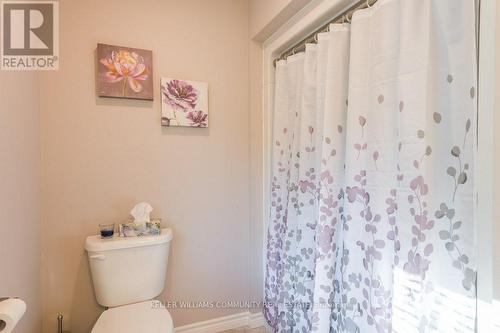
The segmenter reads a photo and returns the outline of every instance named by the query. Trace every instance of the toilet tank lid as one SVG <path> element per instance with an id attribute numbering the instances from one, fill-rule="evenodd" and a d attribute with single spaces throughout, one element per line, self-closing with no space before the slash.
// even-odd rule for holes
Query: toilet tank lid
<path id="1" fill-rule="evenodd" d="M 150 236 L 128 237 L 123 237 L 115 236 L 110 239 L 102 239 L 99 235 L 95 235 L 87 237 L 85 245 L 85 249 L 89 252 L 105 251 L 129 248 L 140 247 L 145 246 L 156 245 L 169 242 L 172 240 L 173 236 L 172 230 L 168 228 L 163 228 L 160 235 Z"/>

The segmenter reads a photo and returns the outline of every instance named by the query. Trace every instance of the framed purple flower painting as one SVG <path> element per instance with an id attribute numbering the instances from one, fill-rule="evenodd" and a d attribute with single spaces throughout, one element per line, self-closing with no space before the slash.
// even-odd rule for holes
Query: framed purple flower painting
<path id="1" fill-rule="evenodd" d="M 161 78 L 162 113 L 161 124 L 168 127 L 175 126 L 202 128 L 208 128 L 208 84 L 203 82 L 198 82 L 167 78 Z"/>
<path id="2" fill-rule="evenodd" d="M 98 66 L 97 75 L 97 92 L 99 97 L 112 97 L 138 99 L 149 100 L 153 100 L 152 51 L 134 48 L 124 47 L 105 44 L 97 44 L 97 51 Z"/>

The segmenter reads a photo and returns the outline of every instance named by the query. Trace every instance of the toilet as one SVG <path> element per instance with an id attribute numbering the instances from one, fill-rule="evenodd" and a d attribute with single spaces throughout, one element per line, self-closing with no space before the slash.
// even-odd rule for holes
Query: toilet
<path id="1" fill-rule="evenodd" d="M 170 333 L 174 331 L 173 324 L 170 314 L 159 302 L 153 299 L 160 294 L 164 288 L 170 243 L 173 237 L 172 231 L 166 228 L 161 230 L 161 234 L 156 236 L 132 237 L 114 237 L 110 239 L 103 239 L 98 235 L 90 236 L 86 239 L 85 248 L 87 252 L 96 299 L 99 304 L 107 308 L 101 315 L 90 333 Z"/>

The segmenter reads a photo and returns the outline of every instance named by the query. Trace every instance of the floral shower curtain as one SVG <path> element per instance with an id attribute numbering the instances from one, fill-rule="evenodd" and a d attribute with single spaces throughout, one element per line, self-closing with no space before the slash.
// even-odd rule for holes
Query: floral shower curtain
<path id="1" fill-rule="evenodd" d="M 316 45 L 307 45 L 305 52 L 290 57 L 276 65 L 272 182 L 270 214 L 267 247 L 265 317 L 275 332 L 399 332 L 474 332 L 476 316 L 476 284 L 474 218 L 475 201 L 474 182 L 476 114 L 476 56 L 474 0 L 379 0 L 373 7 L 356 12 L 350 24 L 333 24 L 327 33 L 320 34 Z"/>

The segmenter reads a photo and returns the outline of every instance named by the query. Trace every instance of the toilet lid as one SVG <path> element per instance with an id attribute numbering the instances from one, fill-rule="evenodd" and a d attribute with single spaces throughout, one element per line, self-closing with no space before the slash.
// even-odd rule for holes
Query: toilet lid
<path id="1" fill-rule="evenodd" d="M 135 333 L 139 332 L 144 333 L 173 333 L 173 323 L 169 312 L 157 301 L 147 301 L 144 302 L 121 306 L 115 308 L 111 308 L 103 312 L 92 329 L 91 333 Z"/>

